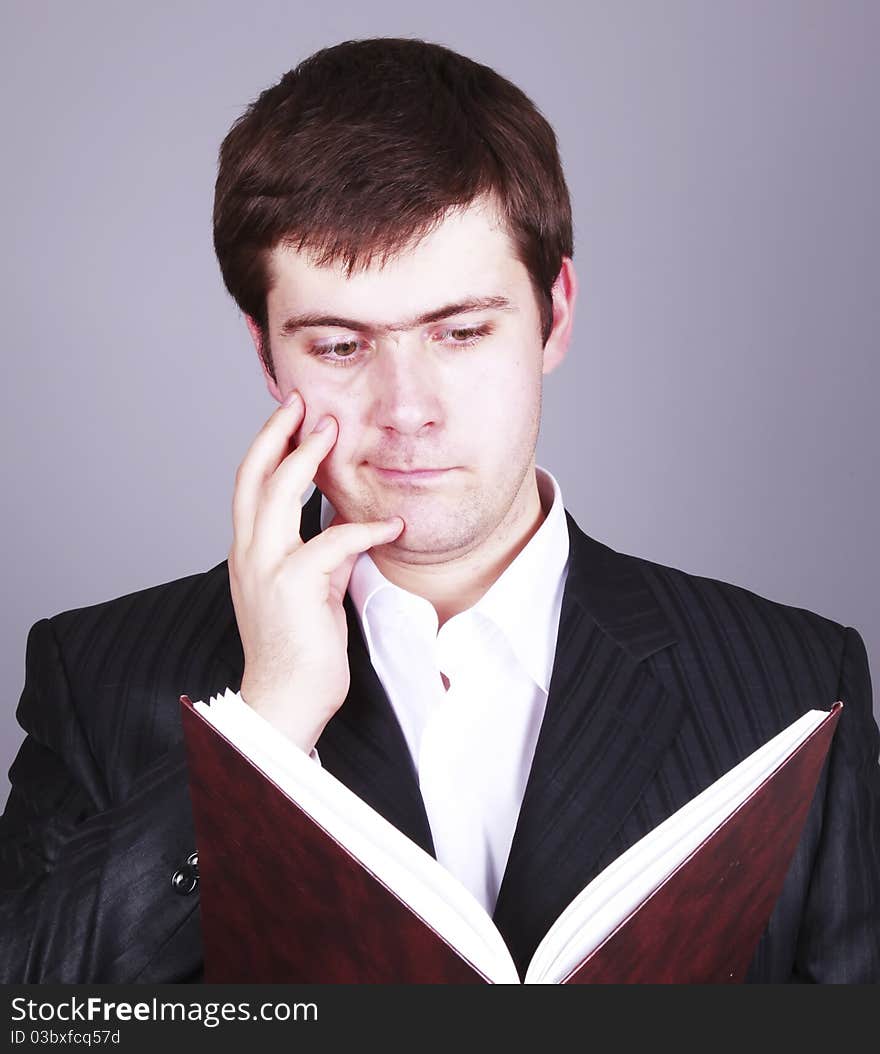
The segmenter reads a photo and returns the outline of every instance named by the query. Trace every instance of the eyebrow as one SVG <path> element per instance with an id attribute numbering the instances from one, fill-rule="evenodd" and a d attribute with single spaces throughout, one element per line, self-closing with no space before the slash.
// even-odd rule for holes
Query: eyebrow
<path id="1" fill-rule="evenodd" d="M 376 334 L 383 334 L 411 329 L 463 313 L 488 310 L 495 310 L 512 312 L 516 311 L 514 304 L 505 296 L 488 296 L 486 297 L 469 297 L 426 312 L 415 318 L 385 325 L 326 314 L 314 314 L 310 313 L 291 315 L 283 323 L 279 331 L 284 338 L 290 336 L 300 329 L 311 327 L 332 327 Z"/>

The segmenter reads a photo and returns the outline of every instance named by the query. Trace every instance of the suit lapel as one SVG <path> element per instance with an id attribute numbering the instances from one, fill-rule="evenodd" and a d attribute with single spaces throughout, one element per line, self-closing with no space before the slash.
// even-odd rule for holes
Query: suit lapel
<path id="1" fill-rule="evenodd" d="M 567 513 L 570 541 L 569 571 L 564 592 L 555 659 L 546 708 L 494 916 L 521 974 L 548 928 L 577 893 L 597 874 L 602 852 L 645 791 L 677 733 L 684 708 L 645 667 L 644 658 L 674 643 L 676 638 L 634 560 L 617 553 L 583 534 Z"/>
<path id="2" fill-rule="evenodd" d="M 346 701 L 325 728 L 316 746 L 323 766 L 428 853 L 435 855 L 431 833 L 413 762 L 402 731 L 385 692 L 375 672 L 350 598 L 346 596 L 345 603 L 348 626 L 351 685 Z"/>

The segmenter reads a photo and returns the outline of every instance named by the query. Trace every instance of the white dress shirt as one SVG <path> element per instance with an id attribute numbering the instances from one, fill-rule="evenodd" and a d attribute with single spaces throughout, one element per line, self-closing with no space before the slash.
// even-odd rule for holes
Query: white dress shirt
<path id="1" fill-rule="evenodd" d="M 368 554 L 359 555 L 348 587 L 372 661 L 403 732 L 416 769 L 438 861 L 455 875 L 492 915 L 506 864 L 545 708 L 554 658 L 563 590 L 567 572 L 569 539 L 561 491 L 553 475 L 538 467 L 537 482 L 545 519 L 528 543 L 474 606 L 448 619 L 438 631 L 438 615 L 430 602 L 397 586 L 384 577 Z M 335 509 L 322 497 L 321 530 L 331 522 Z M 441 671 L 451 684 L 444 689 Z"/>

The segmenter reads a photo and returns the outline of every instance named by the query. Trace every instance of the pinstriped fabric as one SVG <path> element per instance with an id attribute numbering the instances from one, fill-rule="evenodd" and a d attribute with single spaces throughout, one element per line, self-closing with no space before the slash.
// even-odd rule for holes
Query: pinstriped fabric
<path id="1" fill-rule="evenodd" d="M 867 660 L 859 634 L 807 611 L 774 603 L 746 590 L 620 554 L 583 534 L 569 516 L 570 564 L 548 701 L 494 916 L 521 973 L 547 928 L 580 888 L 630 845 L 800 714 L 842 698 L 847 704 L 785 888 L 752 963 L 751 980 L 880 981 L 880 780 Z M 9 774 L 14 787 L 0 826 L 0 921 L 9 950 L 0 967 L 3 981 L 181 981 L 202 976 L 197 900 L 172 893 L 169 874 L 194 849 L 178 704 L 180 693 L 199 699 L 241 684 L 243 660 L 224 562 L 207 571 L 40 622 L 29 633 L 25 686 L 17 713 L 27 737 Z M 317 743 L 324 766 L 430 853 L 430 831 L 403 735 L 373 670 L 356 619 L 349 621 L 352 691 Z M 320 494 L 317 490 L 302 512 L 305 539 L 318 531 Z"/>
<path id="2" fill-rule="evenodd" d="M 206 573 L 190 576 L 89 608 L 62 613 L 52 620 L 70 675 L 74 709 L 89 713 L 85 726 L 92 751 L 108 774 L 112 799 L 120 801 L 130 792 L 132 778 L 167 749 L 170 742 L 180 742 L 179 694 L 212 685 L 212 691 L 222 691 L 230 682 L 229 638 L 235 626 L 225 562 Z"/>
<path id="3" fill-rule="evenodd" d="M 159 948 L 188 920 L 197 905 L 168 895 L 170 874 L 193 844 L 184 756 L 179 743 L 167 743 L 151 764 L 130 776 L 131 788 L 124 800 L 114 801 L 104 788 L 113 782 L 112 762 L 86 743 L 86 729 L 93 743 L 101 742 L 92 725 L 87 693 L 81 696 L 74 710 L 72 684 L 75 678 L 54 635 L 52 620 L 40 620 L 29 632 L 26 659 L 26 682 L 17 713 L 27 736 L 10 770 L 12 790 L 0 824 L 0 931 L 3 935 L 0 975 L 2 983 L 131 982 L 151 964 Z M 161 964 L 166 980 L 180 980 L 201 968 L 199 939 Z M 127 698 L 123 684 L 118 697 Z"/>

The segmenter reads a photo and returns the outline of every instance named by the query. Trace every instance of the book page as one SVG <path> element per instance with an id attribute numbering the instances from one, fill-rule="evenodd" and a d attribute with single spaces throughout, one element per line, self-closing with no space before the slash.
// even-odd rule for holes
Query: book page
<path id="1" fill-rule="evenodd" d="M 526 974 L 525 983 L 559 983 L 637 907 L 729 816 L 745 801 L 828 716 L 826 712 L 813 710 L 805 714 L 702 792 L 616 859 L 583 890 L 559 916 L 537 948 Z"/>
<path id="2" fill-rule="evenodd" d="M 211 697 L 210 705 L 199 701 L 192 705 L 323 828 L 486 977 L 497 983 L 520 981 L 508 949 L 494 923 L 470 891 L 433 858 L 320 765 L 316 763 L 228 688 L 224 696 Z"/>

